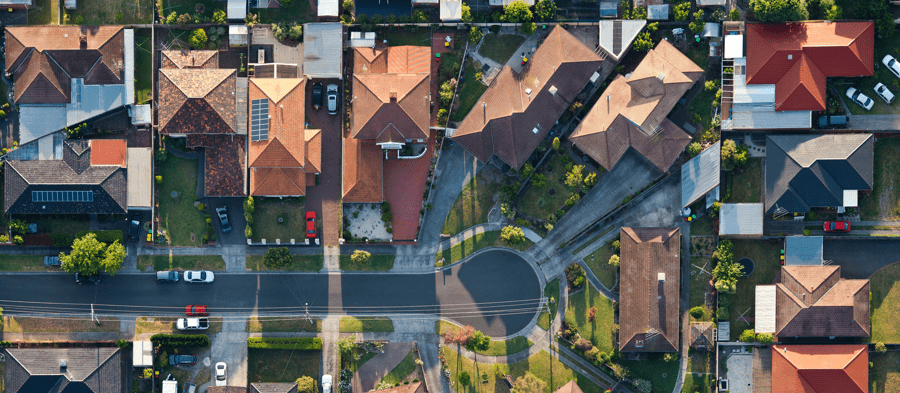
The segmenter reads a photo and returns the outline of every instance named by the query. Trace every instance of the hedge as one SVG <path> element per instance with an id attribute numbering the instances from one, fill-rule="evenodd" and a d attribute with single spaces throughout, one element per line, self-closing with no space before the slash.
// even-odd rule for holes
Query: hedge
<path id="1" fill-rule="evenodd" d="M 248 348 L 267 349 L 281 349 L 304 350 L 322 350 L 322 338 L 274 338 L 252 337 L 248 339 Z"/>
<path id="2" fill-rule="evenodd" d="M 73 237 L 67 234 L 63 233 L 51 233 L 50 236 L 53 243 L 53 247 L 58 247 L 62 248 L 67 247 L 71 247 L 74 239 Z"/>
<path id="3" fill-rule="evenodd" d="M 183 335 L 161 334 L 155 334 L 150 339 L 154 346 L 154 347 L 175 348 L 191 348 L 206 347 L 210 346 L 210 341 L 208 336 L 204 335 Z"/>
<path id="4" fill-rule="evenodd" d="M 106 230 L 104 231 L 83 231 L 76 233 L 74 238 L 78 239 L 89 233 L 95 233 L 98 241 L 105 243 L 109 245 L 113 243 L 118 240 L 120 244 L 124 244 L 124 239 L 123 234 L 121 230 Z"/>

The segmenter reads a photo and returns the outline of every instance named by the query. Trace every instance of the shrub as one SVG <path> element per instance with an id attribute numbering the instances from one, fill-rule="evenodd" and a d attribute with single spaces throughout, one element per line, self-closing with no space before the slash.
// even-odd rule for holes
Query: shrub
<path id="1" fill-rule="evenodd" d="M 877 353 L 885 353 L 887 349 L 886 348 L 885 344 L 883 342 L 879 342 L 875 344 L 874 349 Z"/>
<path id="2" fill-rule="evenodd" d="M 351 256 L 351 262 L 358 264 L 367 263 L 371 257 L 371 253 L 363 250 L 355 250 Z"/>
<path id="3" fill-rule="evenodd" d="M 217 10 L 213 13 L 212 22 L 212 23 L 217 24 L 225 24 L 226 22 L 227 16 L 225 11 L 223 10 Z"/>
<path id="4" fill-rule="evenodd" d="M 565 205 L 568 207 L 574 206 L 580 199 L 580 195 L 576 193 L 574 193 L 570 195 L 570 197 L 566 200 Z"/>
<path id="5" fill-rule="evenodd" d="M 50 236 L 53 243 L 53 247 L 71 247 L 74 240 L 73 236 L 63 233 L 51 233 Z M 4 236 L 0 237 L 0 241 L 4 241 L 3 238 Z"/>
<path id="6" fill-rule="evenodd" d="M 744 342 L 755 342 L 756 340 L 756 335 L 753 329 L 747 329 L 743 331 L 739 337 L 739 341 Z"/>
<path id="7" fill-rule="evenodd" d="M 210 346 L 210 341 L 208 336 L 204 335 L 190 335 L 168 334 L 155 334 L 150 339 L 154 347 L 159 347 L 165 349 L 190 348 L 206 347 Z"/>
<path id="8" fill-rule="evenodd" d="M 9 222 L 9 228 L 12 234 L 16 234 L 23 235 L 27 232 L 27 227 L 28 227 L 27 223 L 23 220 L 19 219 L 16 219 Z"/>
<path id="9" fill-rule="evenodd" d="M 508 225 L 501 230 L 501 238 L 508 244 L 517 244 L 525 241 L 525 236 L 521 228 L 519 227 Z"/>
<path id="10" fill-rule="evenodd" d="M 459 374 L 458 379 L 459 384 L 463 386 L 467 386 L 471 383 L 471 378 L 468 372 L 464 371 Z"/>
<path id="11" fill-rule="evenodd" d="M 163 184 L 162 183 L 163 179 L 162 176 L 157 175 L 156 177 L 155 175 L 155 180 L 157 185 Z"/>
<path id="12" fill-rule="evenodd" d="M 469 41 L 474 44 L 478 42 L 482 39 L 483 35 L 483 34 L 480 28 L 473 26 L 470 31 L 469 36 Z"/>
<path id="13" fill-rule="evenodd" d="M 619 267 L 620 265 L 620 257 L 617 255 L 612 255 L 609 260 L 608 263 L 613 266 L 615 267 Z"/>
<path id="14" fill-rule="evenodd" d="M 245 227 L 245 237 L 249 239 L 250 238 L 253 236 L 251 227 L 249 225 Z"/>
<path id="15" fill-rule="evenodd" d="M 283 268 L 289 266 L 294 261 L 287 247 L 275 247 L 269 249 L 266 253 L 263 261 L 266 266 L 270 268 Z"/>
<path id="16" fill-rule="evenodd" d="M 740 11 L 737 9 L 733 9 L 729 14 L 729 19 L 732 21 L 736 21 L 740 19 Z"/>
<path id="17" fill-rule="evenodd" d="M 584 269 L 576 263 L 571 264 L 573 265 L 568 266 L 565 270 L 567 280 L 572 287 L 580 287 L 584 283 L 585 273 Z"/>
<path id="18" fill-rule="evenodd" d="M 343 9 L 345 13 L 351 13 L 353 9 L 354 5 L 354 4 L 353 0 L 344 0 L 342 4 Z"/>
<path id="19" fill-rule="evenodd" d="M 191 22 L 191 18 L 189 14 L 185 13 L 185 14 L 180 15 L 177 17 L 177 21 L 179 25 L 184 26 L 190 22 Z"/>
<path id="20" fill-rule="evenodd" d="M 5 243 L 9 241 L 9 239 L 7 235 L 0 235 L 0 242 Z M 54 246 L 56 247 L 55 243 Z"/>
<path id="21" fill-rule="evenodd" d="M 808 229 L 804 229 L 803 231 L 803 235 L 806 236 L 811 236 L 811 230 Z"/>
<path id="22" fill-rule="evenodd" d="M 122 339 L 118 339 L 120 340 L 115 341 L 114 345 L 119 348 L 124 349 L 129 347 L 130 346 L 130 342 Z"/>
<path id="23" fill-rule="evenodd" d="M 317 337 L 285 338 L 261 337 L 250 337 L 248 340 L 248 348 L 267 349 L 280 349 L 303 350 L 322 350 L 322 339 Z"/>
<path id="24" fill-rule="evenodd" d="M 390 211 L 391 207 L 390 203 L 385 201 L 381 203 L 380 207 L 382 211 L 382 212 L 386 212 Z"/>
<path id="25" fill-rule="evenodd" d="M 102 231 L 82 231 L 75 234 L 74 238 L 76 239 L 81 238 L 85 235 L 89 233 L 94 233 L 98 241 L 110 245 L 117 241 L 121 244 L 124 244 L 124 239 L 123 234 L 121 230 L 104 230 Z"/>
<path id="26" fill-rule="evenodd" d="M 245 214 L 251 214 L 255 211 L 255 207 L 253 197 L 251 196 L 246 198 L 243 205 Z"/>
<path id="27" fill-rule="evenodd" d="M 294 382 L 297 384 L 297 393 L 318 393 L 318 383 L 312 378 L 308 376 L 304 376 L 299 378 Z"/>
<path id="28" fill-rule="evenodd" d="M 689 312 L 690 316 L 694 318 L 699 320 L 703 318 L 705 314 L 705 310 L 703 306 L 698 306 L 691 308 Z"/>
<path id="29" fill-rule="evenodd" d="M 757 336 L 757 340 L 759 343 L 766 344 L 770 344 L 774 342 L 774 338 L 773 334 L 769 333 L 759 333 Z"/>
<path id="30" fill-rule="evenodd" d="M 613 249 L 617 252 L 621 251 L 620 250 L 621 243 L 620 240 L 616 239 L 618 240 L 613 241 L 612 244 Z"/>

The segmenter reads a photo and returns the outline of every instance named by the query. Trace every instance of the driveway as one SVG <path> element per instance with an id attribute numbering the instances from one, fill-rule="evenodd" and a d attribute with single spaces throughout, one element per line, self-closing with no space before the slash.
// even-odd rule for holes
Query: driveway
<path id="1" fill-rule="evenodd" d="M 896 238 L 844 238 L 826 237 L 823 246 L 823 258 L 841 266 L 841 276 L 848 278 L 864 279 L 869 277 L 880 269 L 891 264 L 900 262 L 900 241 Z"/>
<path id="2" fill-rule="evenodd" d="M 330 80 L 317 79 L 312 83 L 307 83 L 307 98 L 306 117 L 310 123 L 309 128 L 320 128 L 322 141 L 320 183 L 315 186 L 307 186 L 307 195 L 305 201 L 305 208 L 316 212 L 321 222 L 321 244 L 326 245 L 337 245 L 339 236 L 338 220 L 341 210 L 340 201 L 342 197 L 341 183 L 342 179 L 341 165 L 342 147 L 342 136 L 343 93 L 339 99 L 339 109 L 337 115 L 329 115 L 326 108 L 313 109 L 311 95 L 312 85 L 317 82 L 323 84 L 323 89 L 330 84 L 337 84 L 341 92 L 343 91 L 342 82 L 336 79 Z"/>
<path id="3" fill-rule="evenodd" d="M 367 392 L 374 389 L 379 382 L 405 358 L 413 346 L 413 343 L 386 343 L 382 352 L 373 357 L 360 367 L 351 379 L 352 390 L 358 392 Z"/>
<path id="4" fill-rule="evenodd" d="M 439 161 L 435 171 L 434 190 L 430 193 L 432 209 L 427 211 L 418 238 L 419 244 L 429 244 L 439 241 L 444 223 L 453 205 L 463 189 L 483 166 L 473 155 L 454 142 L 450 148 L 440 151 Z M 449 143 L 451 139 L 447 138 L 444 143 Z"/>
<path id="5" fill-rule="evenodd" d="M 244 216 L 243 205 L 244 198 L 226 197 L 208 197 L 204 203 L 208 205 L 214 229 L 217 236 L 217 244 L 222 245 L 246 245 L 246 238 L 244 234 L 246 223 Z M 226 234 L 222 232 L 221 224 L 215 211 L 215 209 L 224 205 L 227 209 L 228 218 L 232 226 L 232 231 Z"/>
<path id="6" fill-rule="evenodd" d="M 215 386 L 215 363 L 220 362 L 225 362 L 227 366 L 226 371 L 227 386 L 246 386 L 248 369 L 247 361 L 248 357 L 247 339 L 250 335 L 245 332 L 247 319 L 232 319 L 226 318 L 223 323 L 223 327 L 221 332 L 212 337 L 211 352 L 209 359 L 211 374 L 210 386 Z M 198 380 L 198 385 L 204 382 Z"/>

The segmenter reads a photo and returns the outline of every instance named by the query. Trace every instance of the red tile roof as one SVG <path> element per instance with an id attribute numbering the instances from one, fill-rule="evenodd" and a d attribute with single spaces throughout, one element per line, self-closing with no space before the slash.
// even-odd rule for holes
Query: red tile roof
<path id="1" fill-rule="evenodd" d="M 383 162 L 382 149 L 374 144 L 374 140 L 363 140 L 352 138 L 344 138 L 343 165 L 343 203 L 379 203 L 384 201 L 382 178 L 383 174 Z"/>
<path id="2" fill-rule="evenodd" d="M 772 393 L 844 393 L 868 393 L 868 350 L 866 345 L 775 345 L 772 349 Z"/>
<path id="3" fill-rule="evenodd" d="M 747 84 L 776 84 L 776 110 L 782 111 L 795 110 L 824 110 L 826 106 L 825 99 L 826 77 L 849 77 L 873 75 L 874 51 L 874 22 L 793 22 L 768 24 L 753 23 L 747 24 Z"/>
<path id="4" fill-rule="evenodd" d="M 406 139 L 423 139 L 429 137 L 430 107 L 430 74 L 425 73 L 417 74 L 359 74 L 353 76 L 353 95 L 351 125 L 351 137 L 359 139 L 375 139 L 387 130 L 396 130 Z"/>
<path id="5" fill-rule="evenodd" d="M 186 146 L 190 148 L 205 147 L 205 195 L 210 196 L 246 196 L 245 176 L 247 155 L 246 150 L 247 139 L 246 135 L 227 134 L 188 134 L 186 140 Z"/>
<path id="6" fill-rule="evenodd" d="M 218 50 L 163 50 L 161 53 L 161 68 L 218 68 Z"/>
<path id="7" fill-rule="evenodd" d="M 374 48 L 354 48 L 354 74 L 371 73 L 430 73 L 431 59 L 431 48 L 419 46 L 400 46 L 390 47 L 378 46 Z"/>
<path id="8" fill-rule="evenodd" d="M 126 167 L 127 159 L 127 144 L 125 140 L 91 140 L 91 155 L 90 157 L 92 166 L 103 165 L 111 165 L 115 166 Z"/>

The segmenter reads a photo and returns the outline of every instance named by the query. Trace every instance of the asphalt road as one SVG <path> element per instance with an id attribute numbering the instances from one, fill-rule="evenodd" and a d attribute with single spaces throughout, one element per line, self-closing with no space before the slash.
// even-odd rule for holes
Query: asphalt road
<path id="1" fill-rule="evenodd" d="M 868 278 L 883 267 L 900 261 L 900 242 L 895 238 L 879 238 L 827 237 L 823 243 L 823 259 L 830 260 L 835 264 L 841 265 L 841 277 L 863 279 Z"/>
<path id="2" fill-rule="evenodd" d="M 99 315 L 125 314 L 140 315 L 181 314 L 186 304 L 207 304 L 213 316 L 231 312 L 237 315 L 286 313 L 295 315 L 303 314 L 306 302 L 311 314 L 337 313 L 362 314 L 437 314 L 474 327 L 491 336 L 504 336 L 519 332 L 533 319 L 540 302 L 540 285 L 533 269 L 517 255 L 509 251 L 496 250 L 483 253 L 467 262 L 433 274 L 383 274 L 361 273 L 326 274 L 311 273 L 301 274 L 239 274 L 217 273 L 213 284 L 156 283 L 153 274 L 123 274 L 105 278 L 100 285 L 77 285 L 69 274 L 28 274 L 0 275 L 0 304 L 6 315 L 69 312 L 83 315 L 89 313 L 91 303 Z"/>

